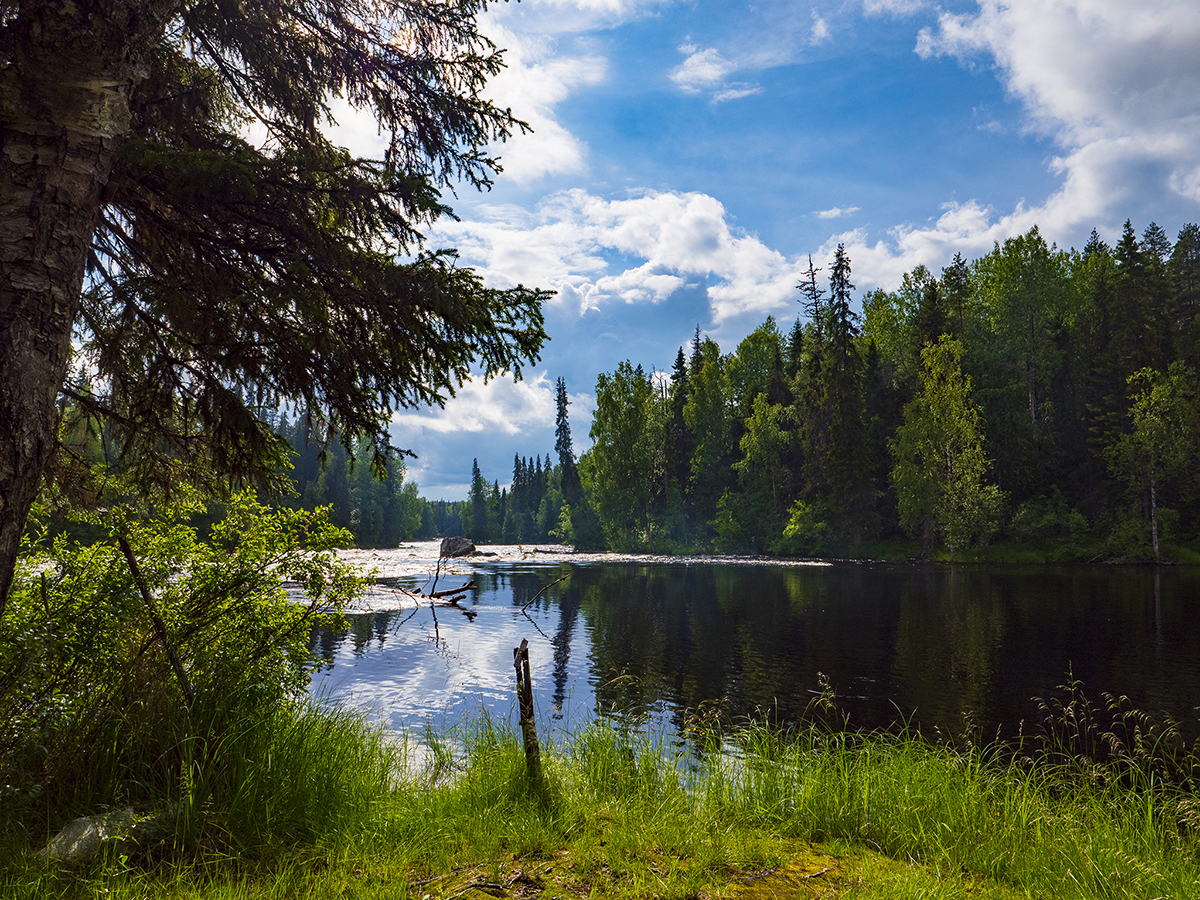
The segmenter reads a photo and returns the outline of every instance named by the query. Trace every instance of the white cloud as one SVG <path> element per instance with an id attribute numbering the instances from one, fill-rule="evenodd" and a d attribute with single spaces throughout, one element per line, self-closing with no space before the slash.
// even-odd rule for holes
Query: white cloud
<path id="1" fill-rule="evenodd" d="M 441 434 L 460 432 L 502 432 L 508 434 L 518 434 L 527 427 L 554 423 L 555 407 L 553 386 L 546 372 L 542 372 L 518 382 L 509 377 L 499 377 L 485 383 L 482 378 L 468 380 L 445 407 L 401 412 L 393 415 L 393 424 L 404 430 L 424 429 Z"/>
<path id="2" fill-rule="evenodd" d="M 888 230 L 888 240 L 869 240 L 866 232 L 860 229 L 831 236 L 813 257 L 830 259 L 837 244 L 844 243 L 853 266 L 853 280 L 860 291 L 872 288 L 892 289 L 898 286 L 904 273 L 922 263 L 932 268 L 949 263 L 955 252 L 961 252 L 967 259 L 990 251 L 994 243 L 1027 230 L 1035 223 L 1028 220 L 1029 211 L 1020 206 L 1012 215 L 995 219 L 991 210 L 974 201 L 964 203 L 946 203 L 940 217 L 925 227 L 899 226 Z"/>
<path id="3" fill-rule="evenodd" d="M 722 203 L 705 194 L 647 191 L 626 199 L 606 200 L 579 189 L 549 196 L 531 214 L 512 207 L 491 207 L 486 218 L 470 222 L 440 224 L 438 240 L 458 246 L 466 262 L 477 265 L 492 284 L 536 284 L 559 291 L 554 303 L 575 305 L 580 314 L 609 303 L 659 302 L 686 285 L 705 285 L 715 323 L 749 312 L 764 313 L 777 309 L 791 300 L 800 267 L 753 236 L 730 226 Z"/>
<path id="4" fill-rule="evenodd" d="M 1017 218 L 1040 222 L 1049 233 L 1065 233 L 1116 214 L 1142 197 L 1161 195 L 1165 188 L 1190 201 L 1200 199 L 1200 4 L 1188 0 L 981 0 L 977 15 L 940 14 L 937 31 L 927 28 L 920 31 L 915 51 L 925 59 L 946 54 L 965 61 L 980 53 L 991 57 L 1008 91 L 1023 103 L 1031 127 L 1051 137 L 1064 151 L 1050 165 L 1063 178 L 1063 186 L 1040 206 Z"/>
<path id="5" fill-rule="evenodd" d="M 687 55 L 685 61 L 673 70 L 670 75 L 671 80 L 687 93 L 699 93 L 703 90 L 712 88 L 722 84 L 726 76 L 735 70 L 736 66 L 722 57 L 719 51 L 714 48 L 700 49 L 690 44 L 679 46 L 679 51 Z"/>
<path id="6" fill-rule="evenodd" d="M 726 77 L 739 69 L 739 65 L 724 58 L 716 48 L 701 49 L 691 43 L 685 43 L 677 49 L 688 57 L 670 73 L 670 78 L 684 93 L 695 94 L 711 91 L 713 103 L 721 102 L 759 94 L 762 90 L 760 86 L 745 82 L 730 82 Z"/>
<path id="7" fill-rule="evenodd" d="M 864 12 L 869 15 L 875 15 L 888 14 L 894 16 L 904 16 L 918 11 L 929 5 L 923 0 L 863 0 Z"/>
<path id="8" fill-rule="evenodd" d="M 712 100 L 715 103 L 761 94 L 762 90 L 761 86 L 742 83 L 736 83 L 714 93 Z"/>
<path id="9" fill-rule="evenodd" d="M 813 22 L 809 40 L 810 44 L 815 46 L 827 40 L 830 36 L 830 29 L 826 20 L 817 14 L 814 9 L 813 16 Z"/>
<path id="10" fill-rule="evenodd" d="M 553 110 L 577 87 L 599 84 L 606 77 L 607 61 L 598 55 L 556 56 L 556 44 L 550 37 L 517 33 L 494 20 L 488 24 L 489 37 L 505 49 L 506 68 L 488 83 L 486 95 L 500 106 L 511 108 L 516 116 L 531 125 L 532 133 L 516 133 L 505 144 L 492 149 L 502 157 L 504 176 L 524 185 L 547 176 L 579 173 L 585 169 L 586 146 L 557 121 Z"/>
<path id="11" fill-rule="evenodd" d="M 860 211 L 860 207 L 835 207 L 827 210 L 817 211 L 813 214 L 820 219 L 832 219 L 841 218 L 852 215 Z"/>

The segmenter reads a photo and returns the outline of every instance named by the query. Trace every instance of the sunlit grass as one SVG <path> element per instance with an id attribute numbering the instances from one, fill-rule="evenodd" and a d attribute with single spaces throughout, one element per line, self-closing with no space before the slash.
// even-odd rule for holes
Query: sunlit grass
<path id="1" fill-rule="evenodd" d="M 190 804 L 173 839 L 153 848 L 115 848 L 101 859 L 77 868 L 43 865 L 31 855 L 37 841 L 10 839 L 0 862 L 0 895 L 7 897 L 146 898 L 387 897 L 438 900 L 500 896 L 589 897 L 881 897 L 1192 898 L 1200 896 L 1198 805 L 1192 795 L 1145 780 L 1089 778 L 1082 767 L 931 745 L 916 739 L 838 734 L 815 726 L 787 737 L 752 726 L 698 752 L 673 740 L 601 721 L 544 747 L 545 789 L 535 792 L 526 775 L 520 739 L 507 725 L 484 719 L 453 734 L 396 741 L 348 713 L 298 706 L 273 721 L 253 723 L 198 751 L 180 799 Z"/>

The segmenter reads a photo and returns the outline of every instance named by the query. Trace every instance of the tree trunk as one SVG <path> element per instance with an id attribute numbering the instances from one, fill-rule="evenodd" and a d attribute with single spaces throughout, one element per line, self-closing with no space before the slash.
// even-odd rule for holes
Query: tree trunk
<path id="1" fill-rule="evenodd" d="M 0 617 L 10 588 L 21 532 L 55 446 L 58 412 L 55 404 L 71 356 L 71 340 L 90 242 L 97 223 L 115 152 L 130 128 L 129 93 L 134 83 L 145 75 L 139 61 L 153 41 L 158 40 L 178 0 L 28 0 L 19 4 L 17 15 L 0 25 Z"/>
<path id="2" fill-rule="evenodd" d="M 1157 502 L 1156 479 L 1152 477 L 1150 481 L 1151 511 L 1152 535 L 1152 543 L 1154 555 L 1156 562 L 1160 561 L 1159 541 L 1157 511 Z"/>

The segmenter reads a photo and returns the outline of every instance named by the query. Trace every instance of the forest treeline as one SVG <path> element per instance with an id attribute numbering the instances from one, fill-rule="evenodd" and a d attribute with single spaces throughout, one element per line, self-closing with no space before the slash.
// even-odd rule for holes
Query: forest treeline
<path id="1" fill-rule="evenodd" d="M 515 457 L 511 482 L 502 489 L 497 479 L 488 484 L 474 460 L 468 501 L 429 500 L 420 496 L 418 484 L 407 480 L 403 458 L 392 454 L 381 471 L 370 466 L 371 446 L 364 439 L 352 455 L 336 439 L 325 444 L 311 439 L 304 415 L 291 422 L 284 414 L 271 422 L 272 428 L 294 448 L 293 467 L 288 474 L 295 494 L 275 500 L 280 505 L 310 509 L 328 505 L 331 524 L 349 530 L 360 547 L 390 547 L 402 541 L 430 539 L 453 535 L 466 535 L 479 543 L 537 543 L 561 539 L 559 516 L 563 505 L 563 466 L 554 464 L 549 456 Z M 560 445 L 570 449 L 569 426 L 566 421 L 566 387 L 561 378 L 558 385 Z M 568 492 L 578 507 L 582 492 Z"/>
<path id="2" fill-rule="evenodd" d="M 918 265 L 895 291 L 868 291 L 856 313 L 850 260 L 841 246 L 824 273 L 811 262 L 797 290 L 801 313 L 786 335 L 770 317 L 729 353 L 698 331 L 689 349 L 681 347 L 670 373 L 649 372 L 629 361 L 598 377 L 591 447 L 577 463 L 585 499 L 559 512 L 562 539 L 626 550 L 706 549 L 809 555 L 852 553 L 886 540 L 917 541 L 924 553 L 969 551 L 993 541 L 1036 549 L 1042 558 L 1154 558 L 1168 542 L 1174 558 L 1186 558 L 1200 531 L 1200 392 L 1200 326 L 1196 318 L 1200 273 L 1200 228 L 1189 223 L 1174 242 L 1154 223 L 1139 237 L 1128 221 L 1117 245 L 1110 247 L 1094 232 L 1082 252 L 1049 246 L 1036 228 L 969 263 L 959 256 L 938 274 Z"/>
<path id="3" fill-rule="evenodd" d="M 507 486 L 474 463 L 468 501 L 426 501 L 398 470 L 384 483 L 332 444 L 324 470 L 296 422 L 280 430 L 300 452 L 293 475 L 300 505 L 333 504 L 332 519 L 369 546 L 461 533 L 478 542 L 564 541 L 585 548 L 671 552 L 706 550 L 803 555 L 860 554 L 892 541 L 901 552 L 957 555 L 991 544 L 1034 549 L 1044 559 L 1115 558 L 1190 558 L 1200 531 L 1200 322 L 1200 227 L 1188 224 L 1174 242 L 1154 223 L 1139 236 L 1129 222 L 1112 248 L 1094 233 L 1082 252 L 1049 246 L 1036 227 L 968 263 L 960 255 L 938 274 L 920 266 L 905 275 L 897 291 L 868 291 L 855 303 L 851 261 L 842 246 L 823 268 L 810 263 L 797 289 L 798 316 L 786 332 L 770 317 L 728 353 L 698 330 L 689 347 L 681 347 L 669 374 L 627 361 L 597 378 L 590 448 L 575 461 L 568 418 L 566 385 L 559 379 L 556 455 L 516 456 Z"/>

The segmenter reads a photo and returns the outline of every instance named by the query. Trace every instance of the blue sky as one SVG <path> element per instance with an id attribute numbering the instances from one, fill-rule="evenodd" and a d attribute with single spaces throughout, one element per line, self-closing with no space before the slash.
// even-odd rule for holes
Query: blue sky
<path id="1" fill-rule="evenodd" d="M 1129 217 L 1139 231 L 1154 219 L 1173 237 L 1186 222 L 1200 220 L 1200 4 L 1192 0 L 1033 0 L 931 3 L 915 0 L 717 2 L 713 0 L 528 0 L 491 6 L 482 29 L 507 51 L 508 68 L 488 90 L 535 129 L 498 148 L 506 170 L 486 195 L 463 190 L 451 202 L 461 222 L 442 221 L 429 235 L 433 245 L 454 247 L 496 287 L 524 283 L 558 291 L 545 310 L 550 342 L 522 381 L 471 382 L 444 409 L 408 411 L 394 418 L 394 442 L 419 454 L 408 470 L 427 498 L 463 499 L 474 457 L 488 480 L 510 481 L 513 455 L 553 452 L 554 380 L 567 379 L 576 452 L 585 450 L 596 375 L 625 359 L 664 371 L 698 326 L 728 350 L 770 313 L 787 327 L 799 311 L 795 285 L 809 253 L 822 266 L 840 241 L 847 245 L 858 291 L 892 287 L 919 262 L 937 270 L 959 252 L 969 259 L 1035 224 L 1059 246 L 1082 246 L 1093 226 L 1111 242 Z M 348 119 L 343 134 L 350 147 L 369 152 L 371 135 Z"/>

